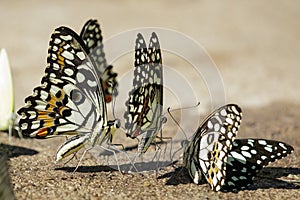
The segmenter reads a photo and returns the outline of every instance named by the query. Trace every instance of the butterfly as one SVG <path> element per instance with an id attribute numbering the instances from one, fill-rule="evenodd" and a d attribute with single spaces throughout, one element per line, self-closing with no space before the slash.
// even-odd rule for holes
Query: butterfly
<path id="1" fill-rule="evenodd" d="M 159 41 L 157 35 L 153 32 L 150 38 L 149 48 L 147 48 L 144 38 L 140 33 L 137 36 L 135 46 L 135 54 L 133 88 L 129 93 L 129 98 L 125 104 L 127 110 L 124 114 L 126 135 L 132 138 L 135 138 L 142 135 L 138 145 L 138 154 L 145 153 L 149 147 L 164 123 L 166 119 L 162 116 L 163 102 L 163 80 L 162 59 Z"/>
<path id="2" fill-rule="evenodd" d="M 19 135 L 18 129 L 18 126 L 15 124 L 16 116 L 14 112 L 14 99 L 13 82 L 10 67 L 9 60 L 5 49 L 1 49 L 0 54 L 0 94 L 6 98 L 1 98 L 0 109 L 0 131 L 8 131 L 9 135 L 12 136 L 15 130 Z M 19 137 L 21 136 L 20 134 Z"/>
<path id="3" fill-rule="evenodd" d="M 184 160 L 184 165 L 187 169 L 191 178 L 193 179 L 194 183 L 198 184 L 205 178 L 211 189 L 216 191 L 220 190 L 222 185 L 224 185 L 226 174 L 226 161 L 234 140 L 237 134 L 242 118 L 242 112 L 239 106 L 232 104 L 228 104 L 216 110 L 206 118 L 202 124 L 198 128 L 191 141 L 185 150 L 183 158 Z"/>
<path id="4" fill-rule="evenodd" d="M 212 190 L 217 191 L 236 191 L 242 189 L 244 189 L 251 184 L 253 179 L 259 169 L 260 170 L 264 166 L 291 153 L 293 149 L 290 145 L 277 141 L 261 139 L 235 139 L 241 122 L 242 112 L 238 106 L 233 104 L 228 104 L 214 111 L 202 124 L 196 132 L 193 138 L 184 153 L 184 164 L 193 180 L 197 184 L 206 180 Z"/>
<path id="5" fill-rule="evenodd" d="M 105 60 L 104 46 L 102 41 L 103 39 L 101 32 L 100 26 L 97 20 L 93 20 L 91 19 L 86 22 L 81 31 L 80 36 L 84 42 L 86 46 L 89 51 L 89 56 L 92 57 L 95 62 L 96 67 L 95 68 L 96 71 L 101 80 L 103 86 L 105 98 L 105 100 L 107 103 L 111 102 L 112 98 L 116 96 L 117 96 L 118 92 L 116 88 L 117 86 L 117 80 L 116 82 L 117 73 L 113 72 L 112 68 L 114 67 L 112 65 L 108 65 L 106 59 Z"/>
<path id="6" fill-rule="evenodd" d="M 249 185 L 253 184 L 253 178 L 256 176 L 257 172 L 270 163 L 287 156 L 293 152 L 293 147 L 283 142 L 273 140 L 259 139 L 255 139 L 249 138 L 247 139 L 236 139 L 233 143 L 232 149 L 229 153 L 226 163 L 226 177 L 225 182 L 222 188 L 223 191 L 236 191 L 247 188 Z"/>
<path id="7" fill-rule="evenodd" d="M 101 82 L 101 78 L 99 78 L 96 69 L 96 65 L 92 57 L 88 56 L 89 50 L 85 45 L 82 39 L 71 29 L 62 26 L 56 29 L 52 35 L 49 44 L 47 63 L 44 77 L 42 78 L 41 85 L 35 88 L 33 94 L 27 97 L 25 100 L 26 105 L 17 111 L 20 116 L 19 125 L 24 136 L 42 139 L 57 136 L 71 136 L 61 145 L 56 154 L 56 161 L 59 161 L 68 156 L 79 151 L 84 145 L 89 147 L 84 153 L 91 148 L 106 141 L 111 141 L 113 135 L 116 129 L 120 127 L 120 122 L 118 119 L 110 121 L 107 120 L 107 114 L 103 88 Z"/>

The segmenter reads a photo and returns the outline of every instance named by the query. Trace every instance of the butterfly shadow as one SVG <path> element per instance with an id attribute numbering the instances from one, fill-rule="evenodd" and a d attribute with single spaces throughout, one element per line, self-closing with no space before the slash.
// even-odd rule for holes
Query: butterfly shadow
<path id="1" fill-rule="evenodd" d="M 31 149 L 23 147 L 17 146 L 1 143 L 0 144 L 0 156 L 7 156 L 8 158 L 12 158 L 21 156 L 22 155 L 27 155 L 31 156 L 37 154 L 38 152 L 38 151 Z"/>
<path id="2" fill-rule="evenodd" d="M 124 148 L 123 150 L 119 150 L 111 149 L 111 151 L 103 150 L 99 153 L 95 154 L 97 158 L 103 157 L 104 160 L 106 158 L 104 157 L 112 158 L 111 163 L 107 162 L 107 166 L 108 164 L 111 168 L 118 169 L 118 167 L 119 167 L 122 172 L 139 172 L 152 171 L 156 171 L 160 168 L 163 167 L 168 166 L 173 163 L 170 162 L 172 161 L 156 160 L 155 154 L 152 158 L 146 157 L 142 157 L 146 155 L 144 155 L 135 157 L 136 153 L 133 154 L 135 155 L 129 155 L 132 157 L 124 157 L 124 155 L 126 155 L 128 151 L 136 150 L 137 149 L 137 145 L 132 145 L 134 146 L 129 146 Z M 120 154 L 124 154 L 123 157 L 123 161 L 120 162 L 118 166 L 116 160 L 118 158 L 114 157 Z M 124 162 L 124 158 L 126 161 L 128 162 Z"/>
<path id="3" fill-rule="evenodd" d="M 267 189 L 272 189 L 270 188 L 279 189 L 300 189 L 300 178 L 299 180 L 300 174 L 300 168 L 292 168 L 272 167 L 266 167 L 261 170 L 258 173 L 254 180 L 254 184 L 250 186 L 249 186 L 248 190 Z M 278 179 L 280 178 L 289 176 L 290 175 L 298 177 L 298 180 L 282 179 Z"/>
<path id="4" fill-rule="evenodd" d="M 132 172 L 154 171 L 156 171 L 159 167 L 157 166 L 164 166 L 167 164 L 164 162 L 144 162 L 138 163 L 138 162 L 134 164 L 135 168 L 133 168 L 132 164 L 123 164 L 119 165 L 119 167 L 122 173 L 125 172 L 131 173 Z M 101 172 L 110 172 L 119 171 L 118 169 L 118 165 L 97 165 L 95 166 L 79 166 L 76 172 L 86 173 Z M 76 167 L 57 167 L 59 168 L 55 168 L 55 170 L 62 170 L 68 172 L 74 172 L 74 171 Z"/>
<path id="5" fill-rule="evenodd" d="M 168 178 L 167 182 L 166 180 L 166 185 L 172 185 L 176 186 L 180 184 L 188 184 L 193 182 L 191 178 L 189 176 L 187 169 L 183 167 L 177 167 L 179 168 L 175 168 L 175 171 L 169 172 L 158 177 L 158 179 L 161 179 Z"/>
<path id="6" fill-rule="evenodd" d="M 275 189 L 300 189 L 300 180 L 296 180 L 296 182 L 294 183 L 290 181 L 286 181 L 277 178 L 285 177 L 289 175 L 294 175 L 298 177 L 300 177 L 300 168 L 291 168 L 269 167 L 265 167 L 258 173 L 254 180 L 254 183 L 246 189 L 243 191 L 247 190 L 268 189 L 274 188 Z M 188 171 L 183 167 L 179 167 L 175 169 L 175 171 L 164 174 L 158 177 L 158 179 L 168 178 L 167 182 L 166 180 L 166 185 L 176 185 L 174 186 L 181 184 L 193 184 L 192 180 L 189 176 Z M 241 190 L 237 191 L 234 191 L 234 193 L 241 191 Z M 225 191 L 220 190 L 224 193 Z M 203 184 L 205 184 L 204 181 Z"/>
<path id="7" fill-rule="evenodd" d="M 85 173 L 102 172 L 108 172 L 119 171 L 108 166 L 102 165 L 97 165 L 95 166 L 79 166 L 76 171 L 76 172 Z M 76 167 L 58 167 L 60 168 L 55 168 L 55 170 L 60 170 L 68 172 L 74 172 L 74 171 Z"/>

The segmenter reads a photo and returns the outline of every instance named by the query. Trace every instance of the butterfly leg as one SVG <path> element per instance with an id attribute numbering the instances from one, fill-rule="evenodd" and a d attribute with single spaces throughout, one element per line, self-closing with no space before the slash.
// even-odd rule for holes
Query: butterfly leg
<path id="1" fill-rule="evenodd" d="M 93 148 L 93 146 L 92 146 L 88 148 L 83 152 L 83 153 L 80 159 L 75 168 L 73 172 L 74 174 L 76 172 L 82 160 L 86 153 L 87 152 Z M 72 158 L 76 155 L 77 151 L 75 154 L 74 152 L 74 156 Z"/>
<path id="2" fill-rule="evenodd" d="M 138 171 L 134 164 L 128 155 L 124 150 L 125 150 L 125 146 L 124 148 L 123 144 L 112 144 L 108 142 L 107 141 L 107 146 L 108 144 L 109 148 L 112 146 L 117 146 L 115 145 L 123 147 L 122 148 L 122 150 L 117 149 L 117 148 L 112 150 L 110 149 L 111 151 L 115 151 L 114 150 L 124 154 L 130 163 L 131 165 L 130 170 L 129 168 L 128 172 L 131 172 L 133 168 L 137 173 Z M 116 156 L 115 157 L 116 159 Z"/>
<path id="3" fill-rule="evenodd" d="M 123 174 L 120 168 L 120 166 L 116 155 L 115 151 L 105 147 L 101 145 L 100 146 L 101 148 L 114 154 L 115 160 L 118 167 L 118 171 L 122 174 Z"/>
<path id="4" fill-rule="evenodd" d="M 68 163 L 75 157 L 76 157 L 77 152 L 75 152 L 70 159 L 69 159 L 65 162 L 64 162 L 63 166 L 64 166 Z"/>
<path id="5" fill-rule="evenodd" d="M 120 146 L 123 152 L 125 149 L 125 148 L 123 144 L 112 144 L 110 145 L 116 146 Z"/>
<path id="6" fill-rule="evenodd" d="M 173 145 L 171 144 L 173 144 L 172 137 L 162 137 L 162 130 L 160 130 L 161 134 L 160 133 L 161 137 L 156 136 L 156 138 L 157 138 L 161 141 L 156 142 L 155 145 L 158 144 L 165 144 L 166 146 L 164 149 L 163 155 L 164 154 L 165 156 L 167 152 L 166 152 L 168 148 L 167 149 L 168 144 L 169 143 L 163 140 L 170 140 L 170 151 L 169 158 L 166 158 L 171 160 L 171 162 L 173 162 L 172 153 L 172 149 Z"/>
<path id="7" fill-rule="evenodd" d="M 11 138 L 13 135 L 17 136 L 21 139 L 23 139 L 23 137 L 21 133 L 20 127 L 19 126 L 17 122 L 16 124 L 16 114 L 12 113 L 9 122 L 8 132 L 9 136 L 9 143 L 11 143 Z"/>

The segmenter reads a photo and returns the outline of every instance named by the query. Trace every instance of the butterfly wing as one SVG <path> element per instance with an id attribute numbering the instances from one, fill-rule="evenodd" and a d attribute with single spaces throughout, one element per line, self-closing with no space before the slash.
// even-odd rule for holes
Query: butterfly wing
<path id="1" fill-rule="evenodd" d="M 150 39 L 149 47 L 147 49 L 143 36 L 140 34 L 137 35 L 135 50 L 135 66 L 133 84 L 133 88 L 129 95 L 129 99 L 126 103 L 127 110 L 124 115 L 125 121 L 125 127 L 127 136 L 134 138 L 142 134 L 144 134 L 139 144 L 138 151 L 144 153 L 148 148 L 153 139 L 155 138 L 157 133 L 161 128 L 162 122 L 163 90 L 163 77 L 161 51 L 157 35 L 153 32 Z"/>
<path id="2" fill-rule="evenodd" d="M 96 124 L 105 126 L 106 120 L 106 108 L 104 102 L 102 89 L 96 72 L 94 68 L 94 64 L 87 54 L 83 43 L 77 34 L 69 28 L 64 27 L 60 27 L 52 34 L 48 52 L 47 65 L 44 76 L 41 82 L 41 85 L 34 89 L 34 94 L 25 99 L 26 105 L 17 112 L 21 117 L 19 123 L 23 135 L 38 138 L 44 138 L 56 135 L 72 135 L 89 133 L 95 128 Z"/>
<path id="3" fill-rule="evenodd" d="M 112 96 L 117 96 L 118 92 L 116 88 L 117 86 L 117 80 L 116 82 L 117 73 L 113 72 L 112 68 L 114 67 L 112 65 L 108 65 L 106 59 L 105 60 L 104 46 L 102 41 L 103 39 L 101 32 L 100 26 L 97 20 L 94 20 L 90 19 L 92 20 L 87 21 L 85 25 L 84 25 L 80 34 L 80 36 L 84 42 L 88 50 L 89 56 L 95 61 L 97 74 L 99 75 L 102 80 L 103 90 L 104 88 L 105 99 L 108 104 L 112 99 Z"/>
<path id="4" fill-rule="evenodd" d="M 102 40 L 103 42 L 103 38 L 101 32 L 100 26 L 97 20 L 95 20 L 89 19 L 84 25 L 81 31 L 80 36 L 85 44 L 89 52 L 88 53 L 99 47 L 99 49 L 96 49 L 100 52 L 97 54 L 102 56 L 98 57 L 93 57 L 93 58 L 98 65 L 97 68 L 98 72 L 102 74 L 107 66 L 107 62 L 106 62 L 104 50 Z M 91 55 L 94 56 L 96 55 Z"/>
<path id="5" fill-rule="evenodd" d="M 198 184 L 205 178 L 212 190 L 216 191 L 220 190 L 225 181 L 226 173 L 226 161 L 233 142 L 237 134 L 241 122 L 242 114 L 241 109 L 237 105 L 229 104 L 222 107 L 213 112 L 201 125 L 196 132 L 188 147 L 186 149 L 184 153 L 184 162 L 187 169 L 194 182 Z"/>
<path id="6" fill-rule="evenodd" d="M 224 187 L 223 185 L 222 190 L 227 191 L 237 191 L 241 189 L 244 189 L 253 183 L 253 179 L 257 172 L 270 163 L 282 158 L 293 152 L 293 147 L 285 143 L 279 141 L 260 139 L 238 139 L 234 141 L 233 146 L 231 150 L 228 155 L 228 158 L 226 162 L 226 177 Z"/>
<path id="7" fill-rule="evenodd" d="M 160 112 L 156 112 L 155 108 L 162 105 L 162 88 L 160 84 L 162 83 L 162 75 L 161 56 L 159 44 L 156 36 L 154 32 L 150 40 L 151 47 L 150 45 L 148 51 L 146 44 L 142 35 L 140 34 L 137 35 L 135 50 L 135 66 L 133 84 L 133 90 L 129 93 L 129 97 L 130 97 L 126 103 L 127 110 L 124 115 L 125 121 L 125 128 L 127 131 L 127 135 L 134 138 L 143 133 L 153 124 L 152 120 L 157 118 L 162 113 L 160 108 Z M 156 43 L 151 41 L 155 38 Z"/>

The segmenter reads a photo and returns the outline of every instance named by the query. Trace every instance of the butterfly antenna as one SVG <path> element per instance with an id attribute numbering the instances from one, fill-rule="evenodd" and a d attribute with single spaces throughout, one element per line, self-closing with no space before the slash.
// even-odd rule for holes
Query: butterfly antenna
<path id="1" fill-rule="evenodd" d="M 169 106 L 167 110 L 167 111 L 170 116 L 172 119 L 184 134 L 187 140 L 187 135 L 183 129 L 178 122 L 171 113 L 170 108 Z M 174 111 L 173 109 L 172 111 Z"/>
<path id="2" fill-rule="evenodd" d="M 178 126 L 185 136 L 187 140 L 187 135 L 183 129 L 178 122 L 171 113 L 171 112 L 179 110 L 189 109 L 198 107 L 200 104 L 200 103 L 199 101 L 196 105 L 188 107 L 180 108 L 172 109 L 172 111 L 170 107 L 168 107 L 167 111 L 170 116 L 172 119 Z"/>
<path id="3" fill-rule="evenodd" d="M 198 107 L 201 103 L 199 102 L 195 105 L 181 108 L 176 108 L 171 110 L 170 107 L 168 109 L 170 110 L 167 111 L 168 113 L 179 110 L 183 110 L 190 109 Z"/>

